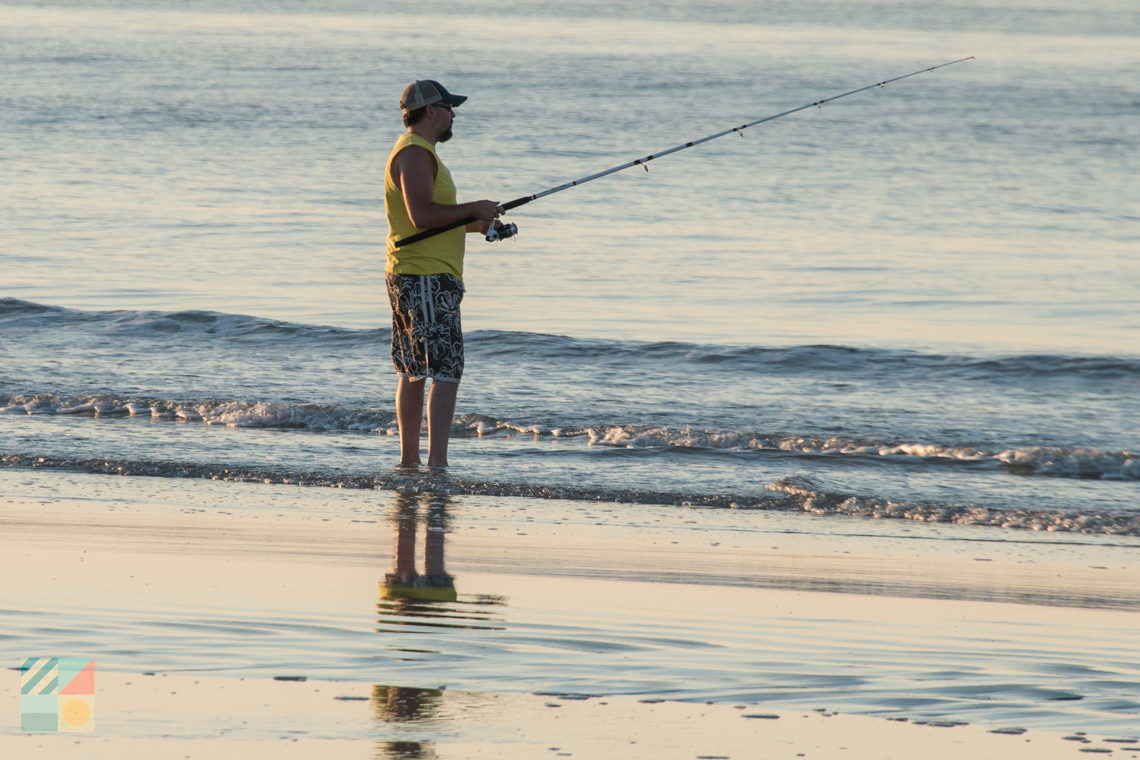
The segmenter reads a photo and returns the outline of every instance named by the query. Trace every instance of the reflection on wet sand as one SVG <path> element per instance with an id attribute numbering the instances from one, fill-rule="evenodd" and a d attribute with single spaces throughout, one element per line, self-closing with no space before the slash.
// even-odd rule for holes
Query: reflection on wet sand
<path id="1" fill-rule="evenodd" d="M 438 713 L 443 697 L 443 690 L 374 685 L 372 690 L 371 699 L 374 716 L 377 722 L 388 723 L 401 723 L 429 720 Z M 403 760 L 436 758 L 437 754 L 430 743 L 403 740 L 380 742 L 378 746 L 378 757 Z"/>
<path id="2" fill-rule="evenodd" d="M 463 628 L 502 630 L 501 626 L 487 624 L 502 621 L 499 617 L 488 612 L 486 608 L 505 605 L 507 597 L 484 594 L 459 596 L 454 577 L 445 570 L 445 545 L 448 526 L 448 511 L 453 497 L 433 493 L 409 494 L 396 492 L 391 515 L 394 536 L 393 567 L 380 584 L 380 600 L 377 604 L 378 616 L 377 632 L 415 632 L 416 628 L 430 634 L 430 629 Z M 424 524 L 423 571 L 417 569 L 417 535 L 421 517 Z"/>
<path id="3" fill-rule="evenodd" d="M 385 576 L 382 588 L 382 598 L 389 600 L 453 602 L 457 599 L 454 578 L 446 572 L 444 554 L 449 498 L 445 496 L 395 493 L 392 518 L 395 538 L 393 570 Z M 416 544 L 419 506 L 422 500 L 425 504 L 424 570 L 421 574 L 416 569 Z"/>
<path id="4" fill-rule="evenodd" d="M 426 635 L 445 635 L 447 629 L 505 630 L 502 626 L 490 624 L 502 619 L 485 611 L 489 607 L 505 605 L 506 597 L 484 594 L 459 596 L 454 577 L 446 571 L 445 552 L 449 510 L 453 497 L 434 493 L 412 494 L 396 492 L 391 513 L 394 545 L 392 569 L 380 584 L 380 600 L 377 604 L 379 633 L 422 633 Z M 373 685 L 371 699 L 375 721 L 383 723 L 427 722 L 440 717 L 444 699 L 444 690 L 380 685 Z M 377 757 L 395 760 L 429 759 L 439 757 L 430 743 L 404 740 L 379 742 Z M 422 570 L 417 569 L 417 539 L 421 519 L 424 527 Z"/>

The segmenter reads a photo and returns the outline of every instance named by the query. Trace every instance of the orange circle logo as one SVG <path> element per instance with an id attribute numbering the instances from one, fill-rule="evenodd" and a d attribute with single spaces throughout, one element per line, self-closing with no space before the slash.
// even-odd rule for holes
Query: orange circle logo
<path id="1" fill-rule="evenodd" d="M 90 716 L 90 709 L 85 701 L 78 699 L 73 699 L 66 702 L 62 708 L 61 715 L 64 721 L 72 726 L 80 726 L 87 722 Z"/>

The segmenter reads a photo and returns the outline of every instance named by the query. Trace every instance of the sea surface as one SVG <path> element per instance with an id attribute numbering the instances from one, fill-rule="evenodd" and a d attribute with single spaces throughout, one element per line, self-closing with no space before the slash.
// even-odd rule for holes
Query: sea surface
<path id="1" fill-rule="evenodd" d="M 509 215 L 521 234 L 499 244 L 469 238 L 464 309 L 468 346 L 448 487 L 458 492 L 790 510 L 1140 536 L 1140 192 L 1140 15 L 1126 3 L 970 2 L 943 7 L 917 2 L 714 2 L 599 4 L 514 3 L 487 17 L 473 2 L 98 2 L 0 4 L 0 61 L 6 74 L 0 112 L 0 454 L 7 465 L 366 486 L 392 484 L 397 454 L 383 269 L 382 165 L 400 126 L 397 96 L 412 78 L 435 78 L 471 99 L 458 110 L 455 139 L 440 148 L 465 197 L 510 200 L 761 117 L 970 55 L 972 59 L 785 117 L 534 202 Z"/>

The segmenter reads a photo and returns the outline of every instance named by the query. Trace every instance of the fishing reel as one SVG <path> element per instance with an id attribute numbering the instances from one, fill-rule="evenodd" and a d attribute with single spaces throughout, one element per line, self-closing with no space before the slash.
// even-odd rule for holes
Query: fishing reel
<path id="1" fill-rule="evenodd" d="M 493 242 L 506 239 L 512 237 L 517 234 L 518 230 L 517 225 L 512 223 L 505 223 L 495 219 L 488 229 L 485 238 L 488 242 Z"/>

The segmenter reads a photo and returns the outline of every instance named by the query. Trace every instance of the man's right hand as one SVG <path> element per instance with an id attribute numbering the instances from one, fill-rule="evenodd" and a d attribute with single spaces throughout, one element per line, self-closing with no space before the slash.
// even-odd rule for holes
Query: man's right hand
<path id="1" fill-rule="evenodd" d="M 498 202 L 487 200 L 480 200 L 471 203 L 471 212 L 474 217 L 485 225 L 489 224 L 495 219 L 499 217 L 502 212 L 501 207 Z"/>

